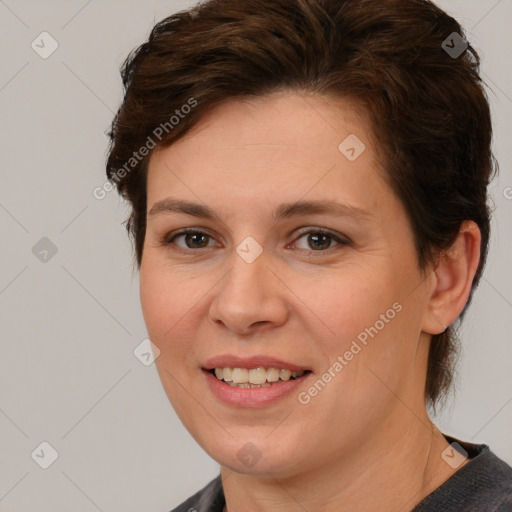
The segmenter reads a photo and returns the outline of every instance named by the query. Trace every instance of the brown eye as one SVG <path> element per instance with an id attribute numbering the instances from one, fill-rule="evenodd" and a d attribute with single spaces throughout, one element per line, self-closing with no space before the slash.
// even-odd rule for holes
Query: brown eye
<path id="1" fill-rule="evenodd" d="M 200 249 L 208 247 L 211 240 L 211 236 L 203 232 L 197 231 L 185 231 L 187 232 L 182 232 L 175 235 L 166 241 L 166 245 L 174 244 L 183 249 Z M 176 240 L 183 238 L 185 246 L 179 243 L 176 243 Z"/>
<path id="2" fill-rule="evenodd" d="M 350 244 L 349 241 L 332 233 L 321 230 L 311 230 L 302 234 L 295 243 L 303 239 L 307 242 L 301 246 L 299 244 L 299 249 L 300 249 L 312 252 L 322 252 L 332 248 L 337 245 L 346 246 Z"/>
<path id="3" fill-rule="evenodd" d="M 307 239 L 309 246 L 316 250 L 324 250 L 330 248 L 331 242 L 333 239 L 331 236 L 324 233 L 316 233 L 314 234 L 309 234 Z"/>

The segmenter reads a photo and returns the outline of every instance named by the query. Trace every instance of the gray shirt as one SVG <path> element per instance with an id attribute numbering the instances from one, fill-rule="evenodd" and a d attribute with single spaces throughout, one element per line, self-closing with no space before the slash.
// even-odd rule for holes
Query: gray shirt
<path id="1" fill-rule="evenodd" d="M 410 512 L 512 512 L 512 468 L 492 452 L 487 445 L 467 443 L 445 435 L 449 443 L 456 442 L 466 450 L 470 460 L 455 473 L 445 482 L 414 507 Z M 220 475 L 200 491 L 170 512 L 222 512 L 225 502 L 221 479 Z"/>

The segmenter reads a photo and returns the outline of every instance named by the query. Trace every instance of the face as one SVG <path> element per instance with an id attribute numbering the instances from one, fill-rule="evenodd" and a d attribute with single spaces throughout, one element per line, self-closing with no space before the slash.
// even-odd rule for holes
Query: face
<path id="1" fill-rule="evenodd" d="M 180 419 L 199 444 L 220 464 L 243 473 L 286 476 L 350 457 L 356 450 L 388 435 L 403 435 L 404 424 L 412 415 L 401 403 L 422 404 L 428 344 L 421 328 L 426 313 L 428 289 L 418 266 L 411 228 L 404 208 L 384 179 L 369 121 L 348 102 L 282 92 L 251 101 L 233 100 L 215 109 L 183 139 L 152 154 L 148 170 L 147 195 L 147 229 L 140 271 L 141 301 L 149 336 L 160 351 L 156 364 L 163 386 Z"/>

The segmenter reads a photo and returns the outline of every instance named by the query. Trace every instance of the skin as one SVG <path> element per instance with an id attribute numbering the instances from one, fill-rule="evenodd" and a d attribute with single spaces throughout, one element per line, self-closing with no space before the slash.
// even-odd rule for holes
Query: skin
<path id="1" fill-rule="evenodd" d="M 148 171 L 148 221 L 140 272 L 141 302 L 149 336 L 161 352 L 155 362 L 166 393 L 185 427 L 210 456 L 220 463 L 228 511 L 246 511 L 345 510 L 372 511 L 409 510 L 455 472 L 440 455 L 449 444 L 431 422 L 425 409 L 424 390 L 429 340 L 457 318 L 466 303 L 479 257 L 479 230 L 473 222 L 465 222 L 452 249 L 439 257 L 436 266 L 420 270 L 406 211 L 385 180 L 369 120 L 349 102 L 287 91 L 252 100 L 231 100 L 210 112 L 186 137 L 152 155 Z M 308 367 L 313 372 L 299 391 L 306 391 L 350 346 L 353 340 L 397 303 L 403 307 L 353 359 L 307 404 L 300 403 L 296 393 L 261 409 L 234 407 L 220 403 L 207 386 L 201 367 L 207 359 L 223 353 L 240 356 L 267 355 Z M 274 222 L 272 212 L 281 204 L 300 200 L 333 201 L 366 211 L 365 217 L 307 214 Z M 187 200 L 212 208 L 221 219 L 211 220 L 168 211 L 149 215 L 154 204 L 168 198 Z M 355 161 L 349 161 L 337 147 L 350 134 L 355 134 L 367 147 Z M 249 235 L 264 249 L 261 255 L 250 265 L 236 253 L 237 246 Z M 311 237 L 321 228 L 351 240 L 347 245 L 328 238 L 319 251 Z M 262 457 L 249 468 L 236 454 L 250 441 Z M 211 236 L 193 240 L 169 236 L 187 226 Z"/>

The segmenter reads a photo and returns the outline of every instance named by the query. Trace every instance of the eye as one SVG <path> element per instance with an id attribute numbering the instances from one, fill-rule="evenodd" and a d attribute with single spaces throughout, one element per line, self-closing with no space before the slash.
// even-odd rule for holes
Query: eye
<path id="1" fill-rule="evenodd" d="M 165 245 L 169 245 L 173 244 L 182 249 L 201 249 L 209 247 L 209 242 L 213 241 L 211 235 L 201 231 L 193 229 L 187 229 L 165 238 L 164 243 Z M 182 238 L 184 245 L 176 242 Z"/>
<path id="2" fill-rule="evenodd" d="M 343 246 L 347 246 L 351 243 L 349 239 L 326 230 L 317 228 L 302 232 L 293 245 L 304 251 L 313 252 L 325 252 L 337 245 Z M 178 249 L 185 251 L 203 249 L 219 246 L 211 235 L 195 228 L 187 228 L 175 233 L 168 235 L 162 240 L 162 244 L 167 246 L 174 245 Z M 300 240 L 304 240 L 301 247 Z"/>
<path id="3" fill-rule="evenodd" d="M 295 245 L 302 239 L 306 240 L 305 247 L 299 247 L 299 249 L 308 251 L 319 252 L 324 252 L 333 247 L 333 242 L 338 245 L 346 246 L 350 244 L 349 240 L 324 230 L 318 229 L 311 230 L 302 233 L 295 243 Z"/>

